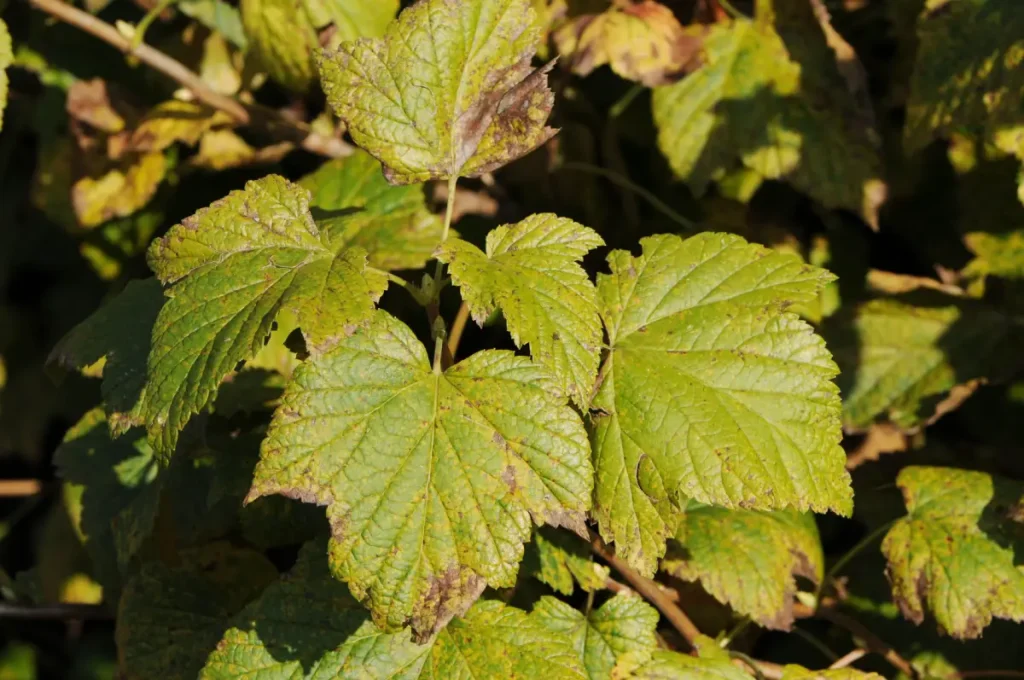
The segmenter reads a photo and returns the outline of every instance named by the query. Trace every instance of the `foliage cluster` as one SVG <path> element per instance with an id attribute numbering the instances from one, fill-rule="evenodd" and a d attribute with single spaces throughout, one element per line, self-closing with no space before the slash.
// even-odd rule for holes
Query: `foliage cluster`
<path id="1" fill-rule="evenodd" d="M 1016 677 L 1024 666 L 1024 487 L 1021 361 L 1024 249 L 1024 13 L 1015 0 L 239 0 L 32 0 L 5 8 L 0 28 L 0 177 L 0 451 L 7 478 L 4 490 L 31 489 L 5 516 L 0 621 L 57 617 L 69 634 L 54 642 L 43 624 L 5 626 L 0 678 L 725 678 L 803 679 Z"/>

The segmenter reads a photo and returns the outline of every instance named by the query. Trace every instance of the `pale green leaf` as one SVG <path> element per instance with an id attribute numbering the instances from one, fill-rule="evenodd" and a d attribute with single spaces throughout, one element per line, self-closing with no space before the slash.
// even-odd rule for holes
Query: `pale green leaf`
<path id="1" fill-rule="evenodd" d="M 239 9 L 223 0 L 179 0 L 176 6 L 182 13 L 194 19 L 207 28 L 220 34 L 237 48 L 244 51 L 247 46 L 247 42 L 242 23 Z"/>
<path id="2" fill-rule="evenodd" d="M 605 588 L 609 575 L 609 568 L 594 562 L 589 543 L 582 538 L 568 531 L 547 527 L 541 527 L 534 532 L 534 541 L 527 549 L 532 551 L 531 565 L 533 575 L 539 580 L 563 595 L 572 595 L 575 581 L 587 592 L 593 592 Z"/>
<path id="3" fill-rule="evenodd" d="M 336 348 L 299 366 L 274 417 L 255 474 L 250 500 L 274 492 L 327 506 L 333 530 L 331 557 L 335 575 L 347 581 L 358 598 L 367 602 L 379 627 L 394 631 L 410 622 L 421 639 L 470 606 L 485 586 L 512 586 L 532 522 L 568 526 L 585 535 L 584 512 L 590 508 L 593 474 L 585 432 L 577 414 L 556 397 L 557 384 L 543 367 L 505 351 L 482 351 L 439 374 L 432 371 L 425 350 L 405 324 L 379 311 L 369 327 L 340 342 Z"/>
<path id="4" fill-rule="evenodd" d="M 48 361 L 57 362 L 65 367 L 89 373 L 103 360 L 101 392 L 111 431 L 116 435 L 123 433 L 131 426 L 143 424 L 137 408 L 146 380 L 146 362 L 150 349 L 150 339 L 152 331 L 165 300 L 157 278 L 144 280 L 133 280 L 117 295 L 69 332 L 53 349 Z"/>
<path id="5" fill-rule="evenodd" d="M 520 678 L 549 677 L 558 680 L 581 680 L 586 677 L 571 640 L 546 628 L 536 613 L 530 615 L 496 601 L 480 601 L 425 644 L 418 645 L 411 641 L 409 630 L 387 634 L 374 627 L 367 612 L 351 597 L 346 586 L 330 577 L 322 542 L 305 546 L 294 569 L 238 615 L 209 658 L 200 678 L 207 680 L 232 680 L 255 677 L 293 680 L 422 679 Z"/>
<path id="6" fill-rule="evenodd" d="M 825 332 L 842 372 L 844 424 L 851 429 L 865 428 L 882 415 L 903 428 L 912 428 L 931 421 L 940 399 L 956 386 L 987 376 L 1006 359 L 1013 359 L 1006 354 L 1012 344 L 1008 339 L 1008 324 L 1004 315 L 969 302 L 941 296 L 933 306 L 921 306 L 894 299 L 880 299 L 863 304 L 831 320 Z"/>
<path id="7" fill-rule="evenodd" d="M 549 629 L 569 638 L 581 664 L 586 670 L 586 676 L 592 680 L 605 680 L 610 677 L 618 659 L 632 651 L 634 658 L 642 658 L 645 653 L 649 654 L 657 648 L 655 631 L 659 618 L 659 613 L 636 594 L 618 594 L 587 615 L 554 597 L 542 597 L 535 606 L 531 615 Z"/>
<path id="8" fill-rule="evenodd" d="M 73 487 L 71 493 L 80 494 L 79 510 L 72 514 L 72 520 L 94 566 L 96 575 L 110 596 L 115 594 L 119 585 L 123 565 L 133 556 L 152 529 L 160 500 L 159 467 L 146 441 L 144 432 L 133 431 L 117 439 L 111 439 L 102 409 L 96 408 L 86 413 L 66 434 L 64 440 L 53 456 L 58 475 Z"/>
<path id="9" fill-rule="evenodd" d="M 988 141 L 997 141 L 1000 133 L 1024 125 L 1024 17 L 1016 0 L 942 0 L 929 2 L 918 21 L 919 46 L 910 85 L 905 132 L 907 146 L 912 150 L 920 149 L 935 137 L 947 137 L 954 133 L 965 132 L 974 137 Z"/>
<path id="10" fill-rule="evenodd" d="M 147 563 L 126 586 L 119 605 L 115 637 L 125 680 L 194 680 L 232 617 L 277 577 L 276 569 L 262 555 L 253 551 L 234 548 L 224 542 L 179 552 L 180 566 L 172 567 L 159 562 Z"/>
<path id="11" fill-rule="evenodd" d="M 2 130 L 4 110 L 6 106 L 8 95 L 8 78 L 6 72 L 7 67 L 12 63 L 14 58 L 12 50 L 11 39 L 5 23 L 0 19 L 0 130 Z"/>
<path id="12" fill-rule="evenodd" d="M 840 440 L 838 388 L 831 382 L 837 371 L 822 340 L 794 314 L 783 311 L 787 305 L 810 302 L 833 276 L 792 256 L 772 251 L 730 235 L 707 233 L 685 240 L 672 235 L 644 238 L 641 257 L 617 250 L 610 255 L 611 274 L 599 276 L 598 295 L 612 348 L 601 370 L 603 380 L 595 400 L 592 438 L 597 476 L 594 513 L 605 541 L 615 541 L 617 553 L 646 574 L 652 575 L 674 528 L 663 510 L 666 503 L 678 507 L 688 498 L 720 506 L 763 510 L 786 509 L 851 512 L 852 494 Z"/>
<path id="13" fill-rule="evenodd" d="M 153 330 L 143 411 L 151 437 L 166 452 L 173 451 L 179 432 L 193 415 L 210 405 L 221 381 L 241 362 L 252 357 L 262 348 L 278 312 L 283 309 L 296 313 L 310 351 L 323 352 L 368 319 L 387 283 L 382 273 L 366 268 L 366 253 L 361 248 L 344 248 L 344 241 L 330 228 L 318 230 L 308 209 L 309 192 L 274 175 L 255 181 L 186 219 L 149 248 L 149 264 L 164 285 L 167 299 Z"/>
<path id="14" fill-rule="evenodd" d="M 750 680 L 751 676 L 732 663 L 726 651 L 720 648 L 716 641 L 701 635 L 694 643 L 697 649 L 698 655 L 694 656 L 659 649 L 653 652 L 634 652 L 625 654 L 612 672 L 612 680 Z"/>
<path id="15" fill-rule="evenodd" d="M 906 617 L 918 624 L 924 620 L 925 608 L 933 615 L 940 631 L 960 639 L 978 638 L 994 617 L 1024 622 L 1024 568 L 1019 564 L 1024 553 L 1022 503 L 1024 499 L 1024 485 L 992 477 L 985 473 L 948 468 L 907 467 L 900 472 L 896 482 L 903 493 L 908 514 L 894 525 L 883 541 L 882 550 L 888 561 L 887 574 L 892 585 L 893 597 Z"/>
<path id="16" fill-rule="evenodd" d="M 671 546 L 661 568 L 676 577 L 691 581 L 699 580 L 706 591 L 741 614 L 768 628 L 789 630 L 794 622 L 793 605 L 796 588 L 795 576 L 802 576 L 816 583 L 823 577 L 823 556 L 816 525 L 811 515 L 790 511 L 769 512 L 727 509 L 691 503 L 686 509 L 675 536 L 679 546 Z"/>
<path id="17" fill-rule="evenodd" d="M 788 181 L 829 208 L 844 208 L 862 214 L 866 220 L 876 225 L 878 207 L 886 196 L 869 111 L 866 115 L 837 69 L 836 57 L 811 13 L 809 3 L 803 3 L 806 9 L 795 22 L 738 19 L 712 26 L 705 38 L 701 68 L 675 84 L 653 90 L 653 112 L 658 131 L 658 144 L 675 172 L 699 195 L 718 172 L 729 169 L 739 162 L 766 178 Z M 791 12 L 801 3 L 787 3 Z"/>
<path id="18" fill-rule="evenodd" d="M 500 308 L 516 346 L 529 343 L 532 357 L 550 370 L 559 381 L 562 392 L 582 407 L 588 403 L 596 375 L 602 336 L 595 289 L 579 262 L 589 251 L 605 243 L 594 231 L 573 221 L 550 214 L 536 214 L 514 225 L 503 225 L 491 231 L 486 238 L 486 253 L 466 241 L 451 238 L 438 249 L 437 257 L 448 264 L 453 282 L 458 285 L 475 321 L 481 326 L 495 310 Z"/>
<path id="19" fill-rule="evenodd" d="M 256 64 L 282 85 L 297 91 L 306 91 L 316 78 L 314 51 L 322 46 L 335 47 L 343 40 L 380 36 L 397 11 L 400 0 L 302 0 L 295 2 L 288 0 L 242 0 L 240 4 L 241 20 L 245 30 L 249 51 Z"/>
<path id="20" fill-rule="evenodd" d="M 426 208 L 422 186 L 397 187 L 389 185 L 384 178 L 379 164 L 372 156 L 357 150 L 351 157 L 327 162 L 316 171 L 298 182 L 312 193 L 310 204 L 314 218 L 321 226 L 331 224 L 338 234 L 338 239 L 348 246 L 357 246 L 367 251 L 371 266 L 389 270 L 422 268 L 427 262 L 441 239 L 442 222 Z"/>
<path id="21" fill-rule="evenodd" d="M 544 125 L 553 104 L 553 95 L 547 86 L 547 67 L 531 73 L 530 61 L 537 47 L 538 34 L 529 0 L 419 0 L 389 26 L 383 38 L 343 43 L 337 50 L 320 51 L 317 62 L 326 96 L 356 142 L 381 161 L 389 182 L 401 184 L 463 176 L 475 176 L 497 168 L 525 154 L 549 139 L 556 132 Z"/>

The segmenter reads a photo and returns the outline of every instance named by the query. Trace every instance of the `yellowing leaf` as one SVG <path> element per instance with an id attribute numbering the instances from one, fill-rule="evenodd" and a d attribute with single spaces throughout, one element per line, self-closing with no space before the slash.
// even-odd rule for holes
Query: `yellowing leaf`
<path id="1" fill-rule="evenodd" d="M 659 613 L 636 594 L 618 594 L 586 615 L 554 597 L 543 596 L 534 607 L 531 616 L 552 631 L 568 637 L 577 652 L 580 664 L 586 669 L 586 677 L 592 680 L 603 680 L 609 677 L 618 660 L 627 653 L 632 653 L 634 659 L 649 654 L 657 648 L 655 631 L 659 618 Z"/>
<path id="2" fill-rule="evenodd" d="M 576 413 L 556 397 L 558 387 L 547 371 L 527 358 L 500 351 L 482 351 L 439 374 L 432 371 L 425 350 L 405 324 L 379 311 L 369 326 L 298 368 L 271 423 L 249 499 L 275 493 L 325 505 L 334 531 L 330 549 L 332 569 L 371 610 L 376 624 L 388 631 L 410 624 L 421 639 L 430 636 L 474 601 L 486 586 L 512 586 L 533 522 L 567 526 L 585 534 L 584 517 L 590 505 L 593 477 L 585 431 Z"/>
<path id="3" fill-rule="evenodd" d="M 80 224 L 85 227 L 94 227 L 116 217 L 124 217 L 132 214 L 147 204 L 155 194 L 166 173 L 166 160 L 161 152 L 152 152 L 139 155 L 130 154 L 121 159 L 115 166 L 97 177 L 83 177 L 75 182 L 72 189 L 72 204 Z"/>
<path id="4" fill-rule="evenodd" d="M 850 668 L 832 669 L 813 671 L 794 665 L 786 665 L 783 670 L 782 680 L 884 680 L 883 676 L 876 673 L 865 672 Z"/>
<path id="5" fill-rule="evenodd" d="M 802 576 L 816 583 L 823 577 L 823 557 L 817 529 L 812 515 L 789 511 L 764 512 L 728 509 L 692 504 L 685 512 L 675 537 L 682 549 L 670 547 L 661 569 L 683 580 L 698 580 L 709 593 L 741 614 L 768 628 L 788 630 L 793 624 L 793 603 L 796 590 L 795 576 Z"/>
<path id="6" fill-rule="evenodd" d="M 653 652 L 634 652 L 625 654 L 612 672 L 612 680 L 750 680 L 750 676 L 733 663 L 726 652 L 713 640 L 701 635 L 695 642 L 698 654 L 694 656 L 659 649 Z"/>
<path id="7" fill-rule="evenodd" d="M 380 164 L 366 152 L 358 151 L 348 158 L 326 162 L 317 171 L 301 179 L 299 184 L 311 191 L 311 210 L 321 227 L 329 223 L 347 247 L 357 246 L 367 251 L 370 265 L 388 270 L 417 269 L 425 265 L 440 242 L 442 227 L 441 220 L 426 208 L 422 186 L 396 187 L 388 184 L 381 173 Z"/>
<path id="8" fill-rule="evenodd" d="M 380 272 L 366 268 L 366 252 L 358 248 L 347 248 L 332 228 L 318 229 L 309 210 L 309 193 L 304 189 L 274 175 L 255 181 L 183 221 L 150 247 L 149 264 L 165 287 L 167 299 L 154 327 L 142 411 L 152 439 L 164 455 L 172 452 L 179 433 L 192 415 L 209 406 L 221 381 L 243 360 L 251 358 L 263 347 L 277 313 L 284 308 L 296 314 L 310 350 L 321 353 L 368 319 L 388 282 Z"/>
<path id="9" fill-rule="evenodd" d="M 964 239 L 967 246 L 976 256 L 963 270 L 963 274 L 970 277 L 992 275 L 1013 279 L 1024 278 L 1024 229 L 1000 234 L 981 232 L 968 233 Z"/>
<path id="10" fill-rule="evenodd" d="M 295 2 L 288 0 L 242 0 L 240 5 L 242 21 L 249 44 L 249 52 L 259 66 L 267 71 L 271 78 L 293 90 L 306 91 L 316 78 L 314 51 L 322 46 L 335 47 L 341 40 L 354 40 L 360 37 L 379 37 L 398 10 L 399 0 L 302 0 Z"/>
<path id="11" fill-rule="evenodd" d="M 4 108 L 6 107 L 8 92 L 8 78 L 6 72 L 7 67 L 13 62 L 13 56 L 10 36 L 5 23 L 0 19 L 0 130 L 2 130 Z"/>
<path id="12" fill-rule="evenodd" d="M 850 514 L 852 494 L 840 440 L 838 388 L 830 381 L 838 372 L 822 340 L 796 315 L 782 310 L 789 304 L 813 301 L 821 288 L 833 278 L 828 272 L 802 263 L 796 256 L 774 252 L 731 235 L 706 233 L 687 239 L 663 235 L 643 239 L 641 257 L 617 250 L 610 255 L 611 274 L 599 276 L 598 293 L 611 348 L 601 372 L 603 380 L 595 400 L 592 438 L 597 478 L 594 514 L 604 539 L 616 542 L 616 552 L 645 574 L 653 574 L 673 528 L 663 515 L 664 504 L 680 507 L 687 498 L 731 508 L 827 510 Z"/>
<path id="13" fill-rule="evenodd" d="M 768 179 L 786 180 L 827 207 L 847 209 L 863 215 L 868 222 L 877 226 L 877 212 L 886 195 L 873 130 L 837 68 L 835 57 L 807 3 L 789 3 L 805 9 L 797 14 L 800 21 L 772 22 L 763 17 L 756 21 L 739 19 L 712 27 L 704 39 L 703 66 L 676 84 L 654 90 L 653 111 L 658 131 L 658 143 L 675 173 L 700 195 L 718 171 L 731 169 L 738 161 Z"/>
<path id="14" fill-rule="evenodd" d="M 412 642 L 408 629 L 388 634 L 378 629 L 344 584 L 331 578 L 321 541 L 304 546 L 292 571 L 268 589 L 236 617 L 209 658 L 200 676 L 201 680 L 236 680 L 257 676 L 295 680 L 337 678 L 401 678 L 405 679 L 550 677 L 559 680 L 581 680 L 586 677 L 569 638 L 545 628 L 536 612 L 530 615 L 496 601 L 479 601 L 464 617 L 456 619 L 423 646 Z"/>
<path id="15" fill-rule="evenodd" d="M 609 575 L 609 568 L 593 561 L 589 543 L 580 537 L 567 531 L 550 527 L 542 527 L 535 531 L 533 543 L 528 549 L 532 549 L 537 560 L 533 567 L 533 575 L 539 580 L 563 595 L 573 595 L 575 580 L 585 591 L 592 592 L 605 588 Z"/>
<path id="16" fill-rule="evenodd" d="M 160 104 L 147 113 L 132 133 L 131 145 L 134 149 L 142 151 L 160 151 L 179 141 L 191 146 L 198 143 L 203 134 L 215 127 L 229 125 L 234 121 L 228 114 L 200 103 L 177 100 L 170 100 Z"/>
<path id="17" fill-rule="evenodd" d="M 888 561 L 887 574 L 892 585 L 893 597 L 906 617 L 919 625 L 924 619 L 925 605 L 934 616 L 940 631 L 960 639 L 978 638 L 994 617 L 1024 622 L 1024 568 L 1019 563 L 1024 552 L 1022 503 L 1024 499 L 1024 485 L 994 478 L 985 473 L 947 468 L 906 467 L 900 473 L 896 481 L 903 493 L 908 513 L 892 527 L 883 542 L 882 550 Z"/>
<path id="18" fill-rule="evenodd" d="M 497 308 L 501 309 L 516 346 L 529 343 L 532 357 L 549 368 L 560 384 L 561 392 L 581 406 L 589 401 L 596 374 L 601 340 L 601 327 L 595 289 L 579 262 L 589 251 L 605 242 L 593 230 L 552 214 L 536 214 L 514 225 L 502 225 L 488 233 L 485 253 L 466 241 L 450 239 L 438 249 L 437 258 L 448 263 L 453 282 L 458 285 L 474 319 L 481 325 Z"/>
<path id="19" fill-rule="evenodd" d="M 624 78 L 640 82 L 650 87 L 669 84 L 679 79 L 686 68 L 696 66 L 701 45 L 700 37 L 686 32 L 671 10 L 653 0 L 644 0 L 639 3 L 613 7 L 598 15 L 587 15 L 577 18 L 554 33 L 560 55 L 569 57 L 574 72 L 584 76 L 601 66 L 608 64 L 614 72 Z"/>
<path id="20" fill-rule="evenodd" d="M 401 184 L 463 176 L 475 176 L 495 169 L 535 149 L 556 132 L 545 126 L 554 98 L 547 86 L 547 67 L 531 72 L 530 61 L 537 47 L 537 32 L 528 0 L 420 0 L 389 26 L 383 38 L 343 43 L 337 50 L 320 51 L 317 62 L 326 96 L 356 142 L 379 160 L 390 183 Z"/>

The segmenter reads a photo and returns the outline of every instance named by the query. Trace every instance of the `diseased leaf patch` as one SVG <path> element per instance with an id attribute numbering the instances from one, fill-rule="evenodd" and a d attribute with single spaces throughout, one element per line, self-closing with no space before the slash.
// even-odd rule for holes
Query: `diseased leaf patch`
<path id="1" fill-rule="evenodd" d="M 321 50 L 317 63 L 326 96 L 356 142 L 379 160 L 390 183 L 403 184 L 455 177 L 470 177 L 489 172 L 525 154 L 551 138 L 556 131 L 544 126 L 553 105 L 553 95 L 547 86 L 547 66 L 533 72 L 530 62 L 537 48 L 538 34 L 528 0 L 420 0 L 391 23 L 382 38 L 342 43 L 338 50 Z"/>
<path id="2" fill-rule="evenodd" d="M 209 406 L 222 379 L 262 348 L 279 310 L 289 310 L 296 315 L 310 351 L 323 352 L 368 319 L 387 284 L 384 274 L 366 267 L 366 252 L 358 247 L 347 248 L 337 229 L 329 225 L 320 231 L 310 215 L 308 191 L 274 175 L 254 181 L 182 222 L 150 247 L 149 264 L 164 285 L 168 300 L 160 312 L 153 331 L 142 411 L 152 439 L 163 452 L 172 452 L 179 433 L 192 415 Z"/>
<path id="3" fill-rule="evenodd" d="M 812 301 L 831 275 L 792 256 L 776 253 L 733 236 L 707 233 L 685 240 L 670 235 L 643 239 L 643 255 L 636 257 L 620 250 L 610 254 L 611 274 L 599 275 L 598 296 L 612 348 L 601 370 L 602 381 L 593 405 L 592 441 L 597 476 L 594 513 L 604 540 L 616 542 L 617 553 L 646 574 L 652 574 L 674 528 L 670 507 L 679 507 L 687 498 L 726 507 L 768 510 L 787 508 L 850 513 L 852 494 L 840 440 L 838 388 L 830 381 L 838 372 L 821 339 L 796 315 L 783 311 L 788 304 Z"/>
<path id="4" fill-rule="evenodd" d="M 1024 550 L 1024 511 L 1024 486 L 996 478 L 984 473 L 949 468 L 907 467 L 900 472 L 896 482 L 903 492 L 908 514 L 894 525 L 883 542 L 882 549 L 889 563 L 887 573 L 892 585 L 893 596 L 905 616 L 916 623 L 923 622 L 926 609 L 933 615 L 941 631 L 960 639 L 978 638 L 994 617 L 1024 622 L 1024 568 L 1019 564 Z"/>
<path id="5" fill-rule="evenodd" d="M 501 226 L 488 233 L 485 253 L 465 241 L 450 239 L 439 248 L 437 257 L 448 264 L 453 282 L 458 285 L 475 321 L 481 325 L 497 309 L 501 309 L 513 339 L 519 347 L 529 342 L 532 358 L 547 367 L 560 382 L 561 391 L 582 407 L 589 401 L 596 374 L 601 338 L 601 324 L 597 306 L 596 291 L 579 262 L 587 252 L 605 243 L 594 231 L 570 220 L 549 214 L 537 214 L 517 224 Z"/>
<path id="6" fill-rule="evenodd" d="M 706 591 L 766 628 L 789 630 L 794 622 L 793 609 L 797 574 L 817 584 L 823 576 L 824 560 L 816 526 L 812 516 L 792 511 L 765 512 L 727 509 L 691 503 L 685 511 L 667 555 L 661 565 L 662 570 L 685 580 L 699 580 Z"/>
<path id="7" fill-rule="evenodd" d="M 332 568 L 370 608 L 377 625 L 392 632 L 410 623 L 420 640 L 434 633 L 453 617 L 466 610 L 486 586 L 512 586 L 532 521 L 570 527 L 585 535 L 584 518 L 591 501 L 593 474 L 583 426 L 575 412 L 556 398 L 556 384 L 547 371 L 529 359 L 500 351 L 482 351 L 439 374 L 432 371 L 425 350 L 405 324 L 380 311 L 367 327 L 299 367 L 267 434 L 249 498 L 278 493 L 327 506 L 334 534 L 330 549 Z"/>

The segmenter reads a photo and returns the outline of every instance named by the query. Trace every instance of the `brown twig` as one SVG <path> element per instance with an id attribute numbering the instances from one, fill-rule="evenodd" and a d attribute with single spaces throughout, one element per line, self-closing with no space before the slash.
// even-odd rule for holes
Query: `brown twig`
<path id="1" fill-rule="evenodd" d="M 93 35 L 129 56 L 162 73 L 190 91 L 199 101 L 228 114 L 240 125 L 258 124 L 270 131 L 298 144 L 307 151 L 329 157 L 343 157 L 351 154 L 352 147 L 340 139 L 320 135 L 311 131 L 307 125 L 290 121 L 262 107 L 247 105 L 213 90 L 195 73 L 176 60 L 144 43 L 133 47 L 131 39 L 124 36 L 114 27 L 98 18 L 61 0 L 29 0 L 32 6 L 62 21 Z"/>
<path id="2" fill-rule="evenodd" d="M 8 480 L 0 480 L 0 497 L 24 497 L 36 495 L 43 489 L 43 485 L 41 481 L 34 479 L 10 479 Z"/>
<path id="3" fill-rule="evenodd" d="M 849 616 L 830 607 L 819 607 L 814 616 L 827 620 L 847 631 L 856 638 L 859 638 L 870 651 L 880 655 L 891 665 L 909 677 L 915 679 L 918 675 L 910 663 L 905 659 L 891 646 L 871 631 L 863 624 Z"/>
<path id="4" fill-rule="evenodd" d="M 860 659 L 868 653 L 866 649 L 856 648 L 838 659 L 829 666 L 829 669 L 840 669 L 848 666 Z"/>
<path id="5" fill-rule="evenodd" d="M 0 603 L 0 618 L 10 618 L 40 620 L 110 620 L 114 618 L 113 613 L 106 607 L 102 605 L 74 604 L 67 604 L 61 603 L 34 605 L 7 603 Z"/>
<path id="6" fill-rule="evenodd" d="M 631 587 L 652 603 L 684 638 L 693 646 L 695 641 L 701 632 L 686 615 L 662 590 L 661 586 L 638 573 L 606 547 L 599 537 L 593 534 L 591 544 L 593 552 L 604 560 L 614 569 L 622 575 Z"/>

